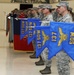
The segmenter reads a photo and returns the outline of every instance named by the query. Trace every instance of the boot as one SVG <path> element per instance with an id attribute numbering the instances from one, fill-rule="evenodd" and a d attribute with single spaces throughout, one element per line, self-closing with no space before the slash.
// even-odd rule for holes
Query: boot
<path id="1" fill-rule="evenodd" d="M 39 66 L 44 65 L 44 61 L 43 61 L 41 56 L 40 55 L 40 60 L 37 62 L 35 62 L 36 66 Z"/>
<path id="2" fill-rule="evenodd" d="M 33 55 L 30 55 L 30 58 L 36 58 L 36 52 L 34 52 Z"/>
<path id="3" fill-rule="evenodd" d="M 41 75 L 42 74 L 51 74 L 51 68 L 49 67 L 44 68 L 46 69 L 40 70 Z"/>

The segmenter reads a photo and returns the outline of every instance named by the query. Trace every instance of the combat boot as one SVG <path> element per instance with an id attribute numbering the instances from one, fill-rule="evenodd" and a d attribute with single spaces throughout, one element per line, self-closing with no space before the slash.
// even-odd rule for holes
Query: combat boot
<path id="1" fill-rule="evenodd" d="M 41 74 L 51 74 L 51 68 L 49 67 L 45 67 L 45 69 L 41 70 L 40 71 Z"/>
<path id="2" fill-rule="evenodd" d="M 36 66 L 39 66 L 44 65 L 44 61 L 43 61 L 41 56 L 40 55 L 40 60 L 37 62 L 35 62 Z"/>
<path id="3" fill-rule="evenodd" d="M 30 55 L 30 58 L 36 58 L 36 52 L 34 52 L 33 55 Z"/>

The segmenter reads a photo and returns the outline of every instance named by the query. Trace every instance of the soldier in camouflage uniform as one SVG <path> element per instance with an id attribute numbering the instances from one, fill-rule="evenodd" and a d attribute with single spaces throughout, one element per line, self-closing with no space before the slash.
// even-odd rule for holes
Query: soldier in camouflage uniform
<path id="1" fill-rule="evenodd" d="M 43 5 L 39 5 L 38 8 L 38 15 L 40 20 L 42 21 L 42 20 L 44 16 L 42 12 Z M 39 56 L 40 60 L 36 62 L 35 61 L 36 66 L 40 66 L 44 65 L 44 63 L 41 56 L 40 57 Z"/>
<path id="2" fill-rule="evenodd" d="M 40 6 L 31 8 L 31 18 L 40 18 L 38 19 L 42 20 L 44 16 L 43 17 L 42 10 L 43 5 L 38 5 Z M 41 55 L 40 57 L 40 62 L 36 62 L 34 63 L 38 66 L 41 65 L 45 65 L 44 64 L 42 60 Z M 36 51 L 34 51 L 33 56 L 32 54 L 30 57 L 31 58 L 36 58 Z M 34 50 L 35 50 L 35 43 L 33 40 L 34 45 L 32 46 L 34 46 Z"/>
<path id="3" fill-rule="evenodd" d="M 42 12 L 43 5 L 39 5 L 38 8 L 38 15 L 40 20 L 42 20 L 44 16 Z"/>
<path id="4" fill-rule="evenodd" d="M 33 18 L 39 18 L 38 15 L 37 9 L 39 8 L 36 7 L 35 7 L 31 8 L 32 19 Z"/>
<path id="5" fill-rule="evenodd" d="M 30 18 L 36 18 L 34 19 L 38 18 L 37 19 L 39 18 L 37 10 L 38 8 L 37 7 L 33 7 L 32 9 L 31 7 L 31 13 L 32 17 Z M 34 39 L 32 42 L 34 48 L 34 52 L 31 56 L 30 54 L 30 58 L 36 58 L 36 53 L 35 49 L 36 45 L 36 41 Z"/>
<path id="6" fill-rule="evenodd" d="M 42 11 L 44 15 L 44 17 L 42 21 L 41 26 L 49 26 L 50 21 L 53 21 L 53 18 L 51 13 L 52 7 L 51 5 L 44 5 Z M 51 62 L 53 61 L 49 60 L 48 59 L 48 50 L 49 52 L 48 48 L 45 48 L 41 54 L 41 56 L 43 60 L 46 67 L 44 68 L 46 69 L 40 70 L 41 75 L 42 74 L 51 74 Z"/>
<path id="7" fill-rule="evenodd" d="M 56 55 L 57 60 L 57 64 L 58 70 L 59 75 L 70 75 L 70 65 L 69 67 L 70 58 L 69 57 L 63 50 Z M 62 15 L 62 18 L 58 21 L 61 22 L 72 22 L 72 18 L 68 11 L 68 6 L 70 5 L 66 2 L 60 1 L 62 2 L 59 2 L 58 6 L 57 4 L 58 9 L 58 13 Z"/>

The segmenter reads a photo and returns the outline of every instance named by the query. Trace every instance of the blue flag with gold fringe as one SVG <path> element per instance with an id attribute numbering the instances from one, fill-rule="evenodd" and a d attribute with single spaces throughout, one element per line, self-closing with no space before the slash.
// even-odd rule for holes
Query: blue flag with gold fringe
<path id="1" fill-rule="evenodd" d="M 28 36 L 28 23 L 27 18 L 22 19 L 21 17 L 20 22 L 20 39 L 24 38 L 27 34 Z"/>
<path id="2" fill-rule="evenodd" d="M 30 18 L 28 20 L 29 27 L 27 28 L 29 28 L 28 31 L 28 43 L 29 45 L 32 41 L 32 39 L 33 41 L 36 35 L 35 30 L 35 26 L 40 26 L 41 22 L 40 24 L 40 19 L 38 19 L 32 18 L 34 19 Z"/>
<path id="3" fill-rule="evenodd" d="M 50 31 L 50 26 L 37 26 L 35 27 L 36 31 L 36 57 L 39 57 L 42 52 L 46 47 L 49 48 L 49 40 L 50 38 L 49 33 L 50 35 L 49 29 Z"/>
<path id="4" fill-rule="evenodd" d="M 74 35 L 73 36 L 74 32 L 74 23 L 70 23 L 56 22 L 51 22 L 50 25 L 50 36 L 51 36 L 49 44 L 49 49 L 50 47 L 49 52 L 48 59 L 50 59 L 54 56 L 59 52 L 62 50 L 64 50 L 74 61 L 74 45 L 73 41 Z"/>

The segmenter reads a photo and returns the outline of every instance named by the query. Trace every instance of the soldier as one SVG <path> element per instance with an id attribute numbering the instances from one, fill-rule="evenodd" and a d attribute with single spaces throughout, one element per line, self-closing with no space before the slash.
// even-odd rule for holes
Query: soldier
<path id="1" fill-rule="evenodd" d="M 31 9 L 32 8 L 28 8 L 26 11 L 27 18 L 32 18 Z"/>
<path id="2" fill-rule="evenodd" d="M 58 70 L 59 75 L 70 75 L 70 68 L 69 64 L 70 60 L 69 56 L 66 54 L 64 50 L 63 50 L 56 55 L 57 60 L 57 64 Z M 58 11 L 58 13 L 62 15 L 62 17 L 60 21 L 58 22 L 72 22 L 72 18 L 68 11 L 69 3 L 65 2 L 66 1 L 62 1 L 58 3 L 60 4 L 57 5 Z"/>
<path id="3" fill-rule="evenodd" d="M 39 8 L 36 7 L 35 7 L 31 8 L 32 19 L 33 18 L 39 18 L 38 15 L 37 9 Z"/>
<path id="4" fill-rule="evenodd" d="M 38 12 L 39 18 L 42 22 L 42 20 L 44 16 L 42 12 L 43 5 L 39 5 L 38 8 Z M 39 56 L 40 60 L 36 62 L 35 61 L 36 66 L 40 66 L 45 64 L 44 63 L 41 56 L 40 57 Z"/>
<path id="5" fill-rule="evenodd" d="M 49 26 L 50 21 L 53 21 L 53 18 L 51 13 L 52 7 L 52 6 L 48 4 L 49 5 L 44 5 L 42 11 L 44 15 L 44 17 L 42 21 L 41 26 Z M 49 60 L 48 59 L 48 50 L 49 52 L 48 48 L 45 48 L 41 54 L 41 56 L 43 60 L 46 67 L 42 70 L 40 70 L 40 73 L 43 74 L 51 74 L 51 62 L 53 61 Z"/>
<path id="6" fill-rule="evenodd" d="M 32 9 L 31 7 L 31 13 L 32 17 L 30 18 L 40 18 L 38 16 L 37 7 L 33 7 Z M 31 56 L 30 54 L 30 58 L 36 58 L 36 56 L 35 45 L 36 45 L 35 40 L 32 41 L 34 49 L 34 52 Z"/>
<path id="7" fill-rule="evenodd" d="M 37 12 L 38 10 L 39 19 L 42 20 L 44 16 L 42 12 L 43 5 L 40 5 L 39 4 L 38 8 Z"/>

